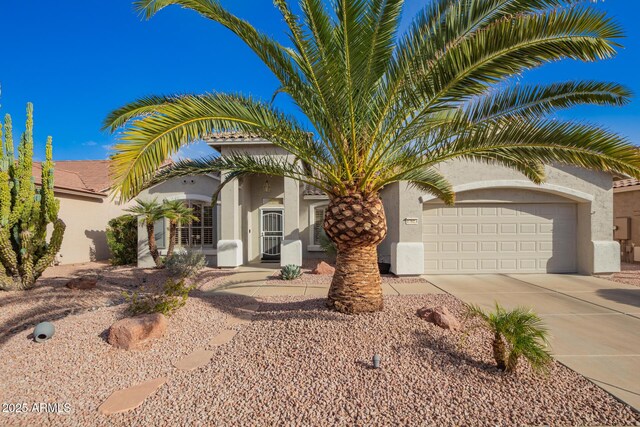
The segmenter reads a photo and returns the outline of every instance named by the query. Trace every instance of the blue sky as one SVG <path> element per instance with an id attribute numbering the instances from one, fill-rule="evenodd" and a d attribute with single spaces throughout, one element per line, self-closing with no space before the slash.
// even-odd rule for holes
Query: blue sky
<path id="1" fill-rule="evenodd" d="M 173 7 L 166 9 L 149 21 L 143 21 L 134 11 L 130 0 L 70 0 L 50 1 L 28 0 L 0 0 L 0 82 L 2 89 L 0 113 L 12 113 L 16 130 L 22 130 L 26 101 L 35 103 L 36 156 L 42 159 L 46 135 L 54 136 L 54 159 L 101 159 L 107 156 L 114 137 L 100 130 L 102 119 L 112 110 L 141 96 L 152 94 L 199 93 L 209 91 L 240 92 L 269 100 L 278 83 L 249 49 L 226 30 L 192 12 Z M 613 80 L 625 84 L 640 96 L 640 28 L 635 21 L 640 14 L 640 2 L 635 0 L 606 0 L 596 6 L 609 12 L 627 31 L 625 47 L 615 59 L 589 64 L 567 61 L 552 64 L 522 75 L 521 80 L 542 82 L 581 79 Z M 599 123 L 627 136 L 636 144 L 640 144 L 640 101 L 636 95 L 632 104 L 624 108 L 582 107 L 563 112 L 561 116 Z M 262 30 L 285 42 L 284 23 L 270 0 L 221 0 L 227 7 Z M 428 0 L 406 0 L 405 23 Z M 197 157 L 210 152 L 206 146 L 195 144 L 184 150 L 182 156 Z"/>

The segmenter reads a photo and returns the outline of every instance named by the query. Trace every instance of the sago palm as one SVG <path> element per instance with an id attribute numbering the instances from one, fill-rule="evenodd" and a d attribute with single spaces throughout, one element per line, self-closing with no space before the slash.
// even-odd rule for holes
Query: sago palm
<path id="1" fill-rule="evenodd" d="M 300 0 L 301 15 L 296 16 L 285 0 L 274 0 L 288 29 L 289 43 L 284 46 L 228 11 L 216 0 L 141 0 L 134 3 L 148 19 L 167 5 L 180 5 L 228 28 L 249 46 L 279 81 L 278 94 L 285 94 L 307 118 L 302 123 L 267 102 L 238 94 L 211 93 L 200 95 L 153 96 L 143 98 L 112 112 L 105 121 L 105 129 L 122 131 L 113 160 L 113 174 L 122 198 L 129 199 L 148 186 L 174 176 L 224 171 L 223 184 L 251 173 L 290 177 L 324 191 L 330 199 L 323 227 L 338 249 L 336 271 L 329 293 L 329 305 L 343 312 L 364 312 L 382 309 L 381 280 L 377 269 L 376 247 L 385 237 L 387 229 L 384 210 L 379 194 L 384 187 L 402 180 L 451 203 L 455 200 L 451 184 L 435 168 L 442 161 L 462 159 L 500 165 L 517 170 L 536 183 L 544 181 L 544 163 L 570 164 L 597 170 L 616 171 L 640 178 L 640 155 L 625 139 L 598 126 L 555 119 L 552 115 L 556 110 L 578 104 L 624 105 L 629 101 L 629 90 L 615 83 L 584 81 L 529 85 L 515 83 L 511 78 L 538 66 L 563 59 L 593 61 L 614 56 L 623 31 L 602 12 L 573 0 L 431 0 L 405 31 L 398 30 L 404 0 Z M 294 163 L 271 157 L 252 157 L 240 153 L 179 163 L 157 175 L 156 169 L 182 146 L 218 131 L 242 131 L 268 140 L 297 159 Z"/>
<path id="2" fill-rule="evenodd" d="M 169 242 L 166 256 L 169 257 L 173 254 L 174 249 L 177 238 L 177 230 L 178 226 L 182 226 L 188 224 L 193 221 L 200 221 L 193 213 L 193 209 L 186 206 L 182 200 L 170 200 L 172 201 L 165 200 L 162 206 L 163 214 L 169 221 Z"/>
<path id="3" fill-rule="evenodd" d="M 155 222 L 164 217 L 164 211 L 162 206 L 156 199 L 148 200 L 136 199 L 136 205 L 126 209 L 126 211 L 132 213 L 142 220 L 142 222 L 146 227 L 150 254 L 157 268 L 162 265 L 155 237 Z"/>
<path id="4" fill-rule="evenodd" d="M 552 359 L 547 349 L 548 343 L 548 332 L 541 319 L 530 309 L 519 307 L 510 311 L 506 310 L 496 302 L 495 311 L 489 312 L 484 311 L 477 305 L 467 305 L 467 317 L 479 317 L 494 336 L 492 346 L 494 359 L 499 369 L 504 371 L 511 372 L 515 371 L 519 358 L 524 357 L 535 371 L 546 371 Z"/>

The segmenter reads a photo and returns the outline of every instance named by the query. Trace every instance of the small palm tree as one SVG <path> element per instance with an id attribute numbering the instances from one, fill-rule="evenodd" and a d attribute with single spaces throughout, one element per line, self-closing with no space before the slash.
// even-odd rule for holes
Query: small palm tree
<path id="1" fill-rule="evenodd" d="M 155 222 L 164 216 L 164 212 L 161 204 L 155 199 L 147 201 L 140 199 L 136 199 L 136 205 L 125 210 L 141 218 L 147 229 L 149 251 L 157 268 L 161 266 L 161 262 L 155 236 Z"/>
<path id="2" fill-rule="evenodd" d="M 591 61 L 613 57 L 623 34 L 619 26 L 603 12 L 573 0 L 431 0 L 404 31 L 399 31 L 404 0 L 299 0 L 301 15 L 295 15 L 286 0 L 274 0 L 288 29 L 289 47 L 281 44 L 226 10 L 217 0 L 138 0 L 134 4 L 148 19 L 168 5 L 179 5 L 227 28 L 248 45 L 280 82 L 276 94 L 285 94 L 306 117 L 304 124 L 269 103 L 237 94 L 154 96 L 143 98 L 115 110 L 105 119 L 105 128 L 113 132 L 123 129 L 112 163 L 116 189 L 124 200 L 136 196 L 143 188 L 169 178 L 194 174 L 224 172 L 220 188 L 236 178 L 254 174 L 290 177 L 323 191 L 330 199 L 323 227 L 337 248 L 336 270 L 328 296 L 328 305 L 347 314 L 381 310 L 383 306 L 381 280 L 377 265 L 377 245 L 386 237 L 387 227 L 380 191 L 388 185 L 404 181 L 451 204 L 455 197 L 450 183 L 438 170 L 438 165 L 454 158 L 500 165 L 514 169 L 538 184 L 545 180 L 545 163 L 567 164 L 602 171 L 614 171 L 640 178 L 640 153 L 624 138 L 595 125 L 561 120 L 553 114 L 560 109 L 582 104 L 618 106 L 628 104 L 631 91 L 613 82 L 577 81 L 549 84 L 518 84 L 514 78 L 527 70 L 563 59 Z M 281 157 L 252 156 L 239 153 L 179 163 L 158 173 L 158 167 L 181 147 L 218 131 L 241 131 L 270 141 L 277 147 L 290 153 L 295 163 Z"/>
<path id="3" fill-rule="evenodd" d="M 481 319 L 485 325 L 494 335 L 492 346 L 494 358 L 499 369 L 504 371 L 511 372 L 515 371 L 519 357 L 524 357 L 530 364 L 533 369 L 539 371 L 546 371 L 552 359 L 547 349 L 548 343 L 548 332 L 541 319 L 530 309 L 519 307 L 508 312 L 496 302 L 495 312 L 485 312 L 478 305 L 467 305 L 467 318 L 477 317 Z"/>
<path id="4" fill-rule="evenodd" d="M 193 209 L 186 206 L 183 201 L 177 200 L 169 201 L 165 200 L 162 206 L 162 209 L 165 217 L 169 219 L 169 242 L 167 250 L 167 257 L 170 257 L 173 253 L 175 244 L 177 240 L 177 227 L 187 224 L 193 221 L 200 221 L 193 213 Z"/>

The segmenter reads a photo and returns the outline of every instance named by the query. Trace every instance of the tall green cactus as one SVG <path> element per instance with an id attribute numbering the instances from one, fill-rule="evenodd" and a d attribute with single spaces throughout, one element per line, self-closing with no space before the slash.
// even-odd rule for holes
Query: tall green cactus
<path id="1" fill-rule="evenodd" d="M 42 179 L 40 188 L 36 188 L 32 174 L 33 156 L 33 106 L 28 102 L 26 125 L 19 144 L 17 162 L 14 156 L 14 149 L 11 118 L 7 113 L 4 123 L 4 134 L 0 128 L 0 289 L 11 290 L 32 288 L 44 270 L 51 265 L 57 252 L 59 251 L 66 226 L 62 220 L 57 217 L 59 209 L 59 201 L 54 198 L 54 183 L 52 153 L 52 138 L 48 136 L 46 144 L 46 159 L 41 165 Z M 49 243 L 46 239 L 47 225 L 53 222 L 53 229 Z"/>

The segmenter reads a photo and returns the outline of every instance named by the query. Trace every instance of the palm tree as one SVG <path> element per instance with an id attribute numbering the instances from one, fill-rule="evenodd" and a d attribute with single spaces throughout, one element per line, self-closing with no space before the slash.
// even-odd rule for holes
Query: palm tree
<path id="1" fill-rule="evenodd" d="M 640 155 L 627 140 L 598 126 L 562 120 L 551 115 L 557 110 L 579 104 L 623 105 L 629 102 L 630 91 L 616 83 L 584 81 L 529 85 L 514 83 L 512 77 L 544 64 L 567 58 L 584 62 L 613 57 L 623 35 L 620 27 L 602 12 L 572 0 L 433 0 L 418 14 L 407 30 L 399 31 L 403 0 L 336 0 L 327 5 L 321 0 L 300 0 L 301 15 L 296 17 L 285 0 L 274 0 L 288 28 L 289 46 L 284 46 L 226 10 L 217 0 L 139 0 L 134 3 L 147 19 L 168 5 L 180 5 L 224 26 L 246 43 L 280 82 L 276 94 L 286 94 L 306 117 L 304 124 L 269 103 L 238 94 L 209 93 L 201 95 L 150 96 L 116 109 L 105 120 L 105 129 L 123 131 L 113 158 L 113 175 L 121 198 L 130 199 L 145 187 L 171 177 L 223 171 L 223 185 L 244 175 L 259 174 L 289 177 L 320 189 L 331 199 L 323 223 L 327 234 L 338 248 L 335 273 L 328 297 L 328 305 L 340 311 L 352 313 L 382 310 L 381 280 L 377 269 L 376 246 L 386 237 L 386 219 L 379 192 L 389 184 L 405 181 L 452 204 L 455 199 L 451 184 L 436 169 L 437 164 L 456 158 L 501 165 L 517 170 L 537 184 L 544 181 L 544 163 L 570 164 L 597 170 L 616 171 L 640 178 Z M 297 161 L 234 154 L 178 163 L 160 173 L 155 172 L 165 159 L 182 146 L 218 131 L 241 131 L 260 137 L 289 152 Z"/>
<path id="2" fill-rule="evenodd" d="M 479 317 L 494 335 L 492 345 L 494 358 L 499 369 L 504 371 L 511 372 L 515 371 L 518 360 L 521 356 L 527 359 L 533 369 L 539 371 L 546 371 L 552 359 L 547 349 L 548 343 L 548 332 L 541 319 L 529 309 L 520 307 L 508 312 L 496 302 L 496 308 L 494 312 L 486 312 L 476 305 L 467 305 L 467 317 Z"/>
<path id="3" fill-rule="evenodd" d="M 143 224 L 145 224 L 147 230 L 149 251 L 157 268 L 162 265 L 155 237 L 155 222 L 164 217 L 164 211 L 161 204 L 155 199 L 146 201 L 141 199 L 136 199 L 136 205 L 125 210 L 142 219 Z"/>
<path id="4" fill-rule="evenodd" d="M 169 257 L 173 254 L 175 243 L 177 239 L 177 227 L 187 224 L 193 221 L 200 221 L 193 213 L 193 209 L 186 206 L 183 201 L 177 200 L 170 201 L 165 200 L 162 206 L 162 209 L 165 217 L 169 219 L 169 242 L 166 256 Z"/>

